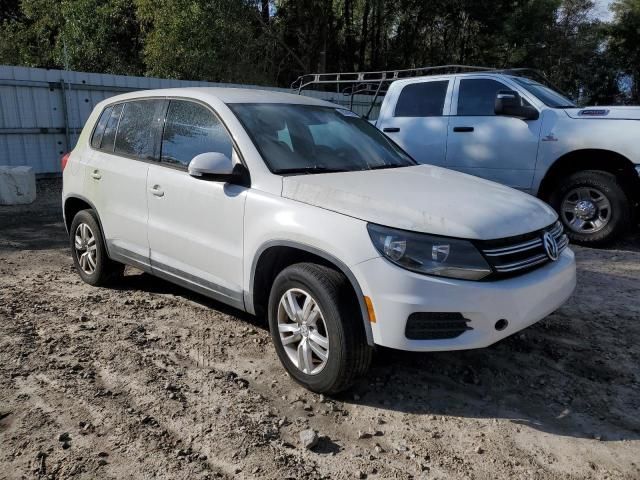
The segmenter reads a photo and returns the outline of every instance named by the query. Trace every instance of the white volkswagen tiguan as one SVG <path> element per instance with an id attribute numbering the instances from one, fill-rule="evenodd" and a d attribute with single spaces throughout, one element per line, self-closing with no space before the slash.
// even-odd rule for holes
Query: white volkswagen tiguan
<path id="1" fill-rule="evenodd" d="M 191 88 L 136 92 L 107 99 L 96 106 L 71 153 L 63 158 L 63 209 L 75 264 L 84 282 L 101 286 L 121 276 L 125 263 L 245 311 L 267 317 L 277 354 L 291 377 L 312 391 L 330 393 L 346 389 L 356 376 L 366 372 L 374 345 L 414 351 L 458 350 L 485 347 L 544 318 L 567 300 L 575 286 L 575 261 L 554 210 L 533 197 L 495 183 L 434 166 L 419 165 L 374 126 L 339 106 L 303 96 L 244 89 Z"/>

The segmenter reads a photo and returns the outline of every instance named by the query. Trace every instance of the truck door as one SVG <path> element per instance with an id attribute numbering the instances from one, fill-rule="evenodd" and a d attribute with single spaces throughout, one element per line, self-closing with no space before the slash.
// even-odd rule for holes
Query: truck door
<path id="1" fill-rule="evenodd" d="M 441 166 L 445 164 L 447 127 L 449 121 L 448 112 L 453 82 L 447 79 L 420 79 L 404 84 L 398 89 L 391 89 L 386 100 L 376 126 L 398 144 L 420 163 L 432 164 Z"/>
<path id="2" fill-rule="evenodd" d="M 480 76 L 457 76 L 450 120 L 446 154 L 446 167 L 498 182 L 528 192 L 531 187 L 535 168 L 542 117 L 536 120 L 527 120 L 506 116 L 495 116 L 494 109 L 496 93 L 500 90 L 513 90 L 514 88 L 494 78 Z"/>

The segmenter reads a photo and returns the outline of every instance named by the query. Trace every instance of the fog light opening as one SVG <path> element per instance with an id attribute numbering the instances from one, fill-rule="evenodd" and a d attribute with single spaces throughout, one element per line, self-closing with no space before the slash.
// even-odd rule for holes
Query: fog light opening
<path id="1" fill-rule="evenodd" d="M 495 328 L 497 331 L 501 331 L 505 329 L 508 325 L 508 321 L 504 319 L 499 319 L 495 324 Z"/>

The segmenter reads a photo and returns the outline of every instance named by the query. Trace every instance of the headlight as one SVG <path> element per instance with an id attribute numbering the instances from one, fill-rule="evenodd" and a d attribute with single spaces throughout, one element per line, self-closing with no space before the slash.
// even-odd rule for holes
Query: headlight
<path id="1" fill-rule="evenodd" d="M 390 261 L 404 268 L 415 272 L 445 277 L 469 280 L 480 280 L 491 273 L 490 267 L 474 245 L 468 241 L 399 230 L 368 223 L 367 227 L 373 243 L 379 252 Z"/>

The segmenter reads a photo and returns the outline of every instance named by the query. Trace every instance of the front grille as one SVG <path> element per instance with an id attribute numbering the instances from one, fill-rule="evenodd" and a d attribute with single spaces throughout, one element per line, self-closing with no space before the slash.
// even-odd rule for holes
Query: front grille
<path id="1" fill-rule="evenodd" d="M 457 337 L 466 331 L 473 329 L 468 324 L 469 320 L 465 319 L 461 313 L 449 312 L 415 312 L 408 317 L 405 329 L 405 335 L 408 339 L 417 340 L 451 339 Z"/>
<path id="2" fill-rule="evenodd" d="M 558 222 L 542 230 L 519 236 L 496 240 L 478 242 L 478 246 L 494 271 L 493 278 L 499 278 L 516 275 L 539 267 L 547 263 L 551 260 L 545 249 L 543 242 L 543 236 L 545 232 L 549 232 L 556 242 L 558 249 L 558 255 L 568 246 L 568 238 L 564 233 L 562 223 Z"/>

